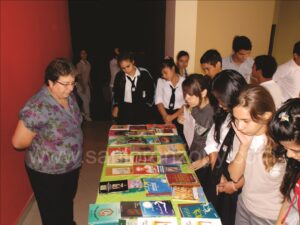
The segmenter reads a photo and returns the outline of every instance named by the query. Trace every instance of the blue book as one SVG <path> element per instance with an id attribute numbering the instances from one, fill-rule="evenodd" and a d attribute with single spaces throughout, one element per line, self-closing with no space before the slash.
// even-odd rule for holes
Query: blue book
<path id="1" fill-rule="evenodd" d="M 175 216 L 174 210 L 172 205 L 171 201 L 141 201 L 140 203 L 142 211 L 143 217 L 152 217 L 169 216 Z"/>
<path id="2" fill-rule="evenodd" d="M 148 196 L 159 195 L 171 195 L 172 191 L 172 188 L 170 187 L 166 178 L 145 178 L 144 180 L 143 178 L 144 186 L 146 191 L 146 195 Z"/>
<path id="3" fill-rule="evenodd" d="M 89 209 L 89 214 L 88 221 L 89 225 L 108 224 L 118 224 L 120 217 L 121 219 L 121 214 L 120 203 L 109 203 L 105 204 L 90 204 Z"/>
<path id="4" fill-rule="evenodd" d="M 199 203 L 195 204 L 179 204 L 178 207 L 180 211 L 182 217 L 193 218 L 204 218 L 215 219 L 219 219 L 219 217 L 216 211 L 211 203 L 206 203 L 204 204 Z"/>

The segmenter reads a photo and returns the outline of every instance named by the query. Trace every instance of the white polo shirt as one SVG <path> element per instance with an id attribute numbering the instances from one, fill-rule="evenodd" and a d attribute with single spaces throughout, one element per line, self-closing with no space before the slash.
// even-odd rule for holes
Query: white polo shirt
<path id="1" fill-rule="evenodd" d="M 269 81 L 264 82 L 260 84 L 262 86 L 266 88 L 270 93 L 274 101 L 277 110 L 282 104 L 283 102 L 283 100 L 282 92 L 278 84 L 273 80 L 269 80 Z"/>
<path id="2" fill-rule="evenodd" d="M 172 91 L 170 86 L 170 84 L 173 88 L 176 88 L 175 93 L 175 104 L 174 109 L 178 109 L 182 107 L 185 103 L 184 96 L 183 98 L 182 83 L 185 78 L 179 76 L 179 80 L 176 85 L 175 87 L 173 86 L 171 82 L 161 78 L 158 79 L 157 84 L 155 95 L 155 103 L 156 105 L 160 103 L 162 103 L 167 110 L 169 107 L 170 100 L 172 93 Z"/>
<path id="3" fill-rule="evenodd" d="M 222 59 L 222 68 L 223 70 L 230 69 L 237 71 L 246 79 L 247 83 L 249 84 L 252 71 L 252 67 L 254 63 L 254 61 L 252 58 L 248 57 L 245 62 L 241 63 L 243 64 L 238 65 L 235 63 L 234 62 L 232 58 L 232 55 L 229 56 Z"/>
<path id="4" fill-rule="evenodd" d="M 281 89 L 283 97 L 283 101 L 285 101 L 291 98 L 294 98 L 299 97 L 300 91 L 300 66 L 296 64 L 294 60 L 292 59 L 287 62 L 281 65 L 277 68 L 277 70 L 273 76 L 273 80 L 278 84 Z"/>

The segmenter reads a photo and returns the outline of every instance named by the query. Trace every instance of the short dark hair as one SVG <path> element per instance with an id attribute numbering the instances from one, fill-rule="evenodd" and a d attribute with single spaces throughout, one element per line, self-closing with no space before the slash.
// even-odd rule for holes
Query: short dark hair
<path id="1" fill-rule="evenodd" d="M 293 54 L 298 54 L 296 55 L 300 56 L 300 41 L 299 41 L 295 43 L 293 49 Z"/>
<path id="2" fill-rule="evenodd" d="M 220 54 L 217 50 L 213 49 L 209 49 L 211 50 L 208 50 L 204 53 L 200 59 L 200 64 L 206 63 L 210 64 L 214 66 L 219 62 L 220 62 L 222 66 L 222 58 Z"/>
<path id="3" fill-rule="evenodd" d="M 56 82 L 59 78 L 61 76 L 66 76 L 71 75 L 75 77 L 77 76 L 77 71 L 75 67 L 71 62 L 64 58 L 56 58 L 50 62 L 45 71 L 44 83 L 48 86 L 49 84 L 49 80 L 53 82 Z"/>
<path id="4" fill-rule="evenodd" d="M 232 48 L 234 51 L 235 52 L 239 52 L 241 50 L 252 50 L 252 46 L 251 42 L 249 38 L 245 36 L 235 36 L 232 43 Z"/>
<path id="5" fill-rule="evenodd" d="M 189 53 L 186 51 L 182 51 L 184 50 L 180 51 L 179 51 L 176 58 L 177 60 L 178 61 L 181 57 L 186 56 L 190 57 L 189 56 Z"/>
<path id="6" fill-rule="evenodd" d="M 256 67 L 256 70 L 261 70 L 262 72 L 262 76 L 266 78 L 272 78 L 277 68 L 277 63 L 274 57 L 273 57 L 269 55 L 261 55 L 256 57 L 255 56 L 254 63 Z"/>
<path id="7" fill-rule="evenodd" d="M 131 62 L 135 61 L 134 60 L 133 54 L 130 52 L 124 51 L 126 52 L 120 52 L 120 53 L 117 57 L 117 59 L 118 63 L 119 63 L 123 61 L 128 60 Z"/>

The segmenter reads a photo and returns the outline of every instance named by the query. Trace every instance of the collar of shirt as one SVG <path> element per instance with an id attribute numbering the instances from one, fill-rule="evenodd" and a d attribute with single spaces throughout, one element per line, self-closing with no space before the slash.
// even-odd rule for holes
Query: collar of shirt
<path id="1" fill-rule="evenodd" d="M 252 152 L 259 152 L 264 150 L 265 149 L 266 141 L 267 143 L 267 138 L 265 134 L 261 134 L 263 135 L 254 136 L 249 149 Z"/>
<path id="2" fill-rule="evenodd" d="M 135 77 L 140 76 L 140 72 L 138 68 L 136 67 L 135 66 L 136 70 L 134 76 L 132 76 L 126 73 L 125 72 L 126 77 L 127 75 L 132 81 Z"/>
<path id="3" fill-rule="evenodd" d="M 175 86 L 173 85 L 171 81 L 168 81 L 166 80 L 168 84 L 172 86 L 173 88 L 177 88 L 178 87 L 183 83 L 180 81 L 186 79 L 184 78 L 179 75 L 176 75 L 180 78 L 179 79 Z"/>

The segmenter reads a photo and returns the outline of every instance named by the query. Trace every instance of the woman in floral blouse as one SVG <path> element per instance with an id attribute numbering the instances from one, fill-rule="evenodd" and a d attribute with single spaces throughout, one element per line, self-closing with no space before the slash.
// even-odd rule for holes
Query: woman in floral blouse
<path id="1" fill-rule="evenodd" d="M 21 110 L 19 116 L 19 121 L 12 140 L 13 146 L 18 149 L 27 149 L 25 156 L 25 165 L 40 212 L 43 225 L 75 225 L 73 218 L 73 202 L 77 189 L 78 178 L 82 160 L 82 141 L 83 139 L 81 127 L 82 118 L 75 98 L 72 92 L 75 85 L 76 70 L 74 66 L 64 59 L 59 58 L 50 62 L 45 72 L 45 84 L 25 105 Z"/>

